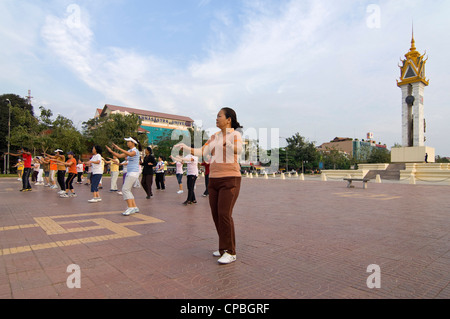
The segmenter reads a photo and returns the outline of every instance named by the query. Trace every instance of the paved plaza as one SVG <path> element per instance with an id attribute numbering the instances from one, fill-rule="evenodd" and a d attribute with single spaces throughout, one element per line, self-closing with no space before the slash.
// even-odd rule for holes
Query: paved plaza
<path id="1" fill-rule="evenodd" d="M 110 180 L 105 177 L 101 203 L 87 203 L 91 196 L 89 186 L 75 184 L 77 198 L 59 198 L 55 191 L 43 186 L 33 186 L 33 192 L 20 193 L 21 183 L 11 178 L 0 179 L 0 298 L 53 298 L 218 299 L 333 299 L 337 298 L 400 299 L 407 298 L 450 299 L 450 186 L 414 185 L 395 183 L 369 183 L 368 189 L 362 189 L 362 183 L 349 190 L 344 181 L 333 181 L 286 179 L 243 178 L 241 192 L 234 211 L 237 245 L 237 262 L 227 265 L 219 265 L 211 253 L 217 249 L 218 239 L 210 213 L 208 199 L 201 196 L 204 189 L 204 178 L 199 178 L 196 189 L 197 205 L 182 206 L 187 194 L 176 194 L 178 187 L 175 177 L 168 176 L 166 191 L 154 191 L 154 198 L 146 199 L 143 189 L 133 189 L 141 213 L 127 217 L 120 215 L 127 208 L 120 195 L 108 192 Z M 77 281 L 82 288 L 68 288 L 68 278 L 77 272 L 67 272 L 69 265 L 79 266 Z M 378 283 L 379 287 L 369 288 L 368 283 Z"/>

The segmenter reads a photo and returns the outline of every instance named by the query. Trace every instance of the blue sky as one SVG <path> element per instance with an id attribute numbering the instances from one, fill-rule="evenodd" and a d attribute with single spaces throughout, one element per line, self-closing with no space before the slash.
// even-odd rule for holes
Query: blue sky
<path id="1" fill-rule="evenodd" d="M 297 132 L 319 145 L 336 137 L 365 138 L 367 132 L 373 132 L 376 140 L 390 147 L 401 142 L 401 91 L 395 84 L 399 76 L 398 62 L 410 48 L 411 24 L 414 19 L 416 45 L 419 52 L 428 54 L 427 73 L 431 85 L 425 90 L 425 115 L 427 122 L 427 145 L 436 148 L 436 154 L 450 157 L 450 145 L 446 138 L 450 116 L 450 91 L 446 88 L 450 66 L 447 59 L 450 50 L 449 29 L 450 1 L 444 0 L 359 0 L 291 0 L 88 0 L 0 0 L 0 94 L 11 93 L 25 96 L 31 88 L 35 109 L 42 105 L 73 120 L 78 127 L 106 103 L 189 116 L 202 123 L 205 129 L 214 127 L 216 113 L 223 106 L 234 107 L 244 128 L 280 128 L 280 136 L 289 137 Z M 379 16 L 372 9 L 379 8 Z"/>

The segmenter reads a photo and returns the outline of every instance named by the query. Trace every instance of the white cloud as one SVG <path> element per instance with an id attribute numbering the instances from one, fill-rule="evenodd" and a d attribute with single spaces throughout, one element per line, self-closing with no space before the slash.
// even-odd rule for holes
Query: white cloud
<path id="1" fill-rule="evenodd" d="M 417 21 L 418 29 L 422 28 L 423 39 L 427 38 L 426 30 L 430 30 L 429 20 L 436 16 L 436 7 L 444 13 L 447 3 L 440 1 L 431 9 L 422 1 L 416 1 L 412 6 L 410 1 L 380 1 L 381 13 L 381 29 L 369 29 L 366 23 L 368 2 L 340 1 L 289 1 L 270 3 L 263 1 L 246 1 L 239 26 L 227 12 L 216 12 L 216 21 L 211 25 L 214 33 L 206 47 L 209 54 L 204 60 L 192 60 L 185 69 L 178 68 L 164 57 L 150 56 L 125 48 L 96 48 L 95 35 L 89 26 L 89 15 L 84 15 L 79 28 L 69 28 L 66 17 L 48 16 L 41 33 L 47 45 L 84 83 L 105 96 L 106 102 L 148 108 L 158 111 L 174 112 L 203 120 L 206 126 L 212 126 L 218 107 L 225 105 L 235 107 L 242 123 L 247 127 L 281 127 L 281 135 L 289 136 L 297 132 L 320 143 L 331 139 L 335 136 L 364 137 L 366 132 L 374 130 L 376 139 L 390 146 L 401 140 L 400 119 L 400 93 L 394 82 L 398 76 L 397 61 L 408 50 L 410 18 L 404 12 L 420 12 L 422 18 Z M 428 47 L 434 46 L 436 55 L 446 55 L 437 51 L 438 42 L 428 38 Z M 209 1 L 201 1 L 200 5 L 210 5 Z M 443 142 L 436 137 L 435 143 Z"/>

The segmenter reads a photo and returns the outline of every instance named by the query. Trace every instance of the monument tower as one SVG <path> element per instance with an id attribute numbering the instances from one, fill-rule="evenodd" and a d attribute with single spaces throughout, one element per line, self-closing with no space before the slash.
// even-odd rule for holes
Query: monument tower
<path id="1" fill-rule="evenodd" d="M 435 152 L 433 148 L 427 147 L 425 145 L 426 124 L 424 114 L 424 89 L 429 85 L 429 81 L 425 76 L 425 66 L 428 59 L 417 51 L 413 32 L 411 43 L 411 47 L 409 52 L 405 54 L 405 59 L 401 61 L 403 65 L 399 65 L 400 71 L 400 80 L 397 80 L 397 86 L 401 89 L 402 95 L 402 148 L 392 148 L 392 162 L 423 162 L 427 154 L 430 162 L 434 160 Z"/>

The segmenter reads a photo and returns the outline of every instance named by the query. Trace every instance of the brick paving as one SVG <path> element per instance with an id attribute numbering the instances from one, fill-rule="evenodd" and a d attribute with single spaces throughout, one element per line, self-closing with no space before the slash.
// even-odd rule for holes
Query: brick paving
<path id="1" fill-rule="evenodd" d="M 89 186 L 75 184 L 78 198 L 59 198 L 55 191 L 35 185 L 32 192 L 19 193 L 20 183 L 13 179 L 0 179 L 0 298 L 91 299 L 103 298 L 170 299 L 363 299 L 402 299 L 406 298 L 435 299 L 450 299 L 450 186 L 369 183 L 369 188 L 364 191 L 358 183 L 354 189 L 347 189 L 344 181 L 257 179 L 243 178 L 241 193 L 234 212 L 237 241 L 237 262 L 221 266 L 211 254 L 217 247 L 218 242 L 207 199 L 201 196 L 204 189 L 204 178 L 198 180 L 196 192 L 198 203 L 190 206 L 181 205 L 188 193 L 176 195 L 177 185 L 174 177 L 167 177 L 167 188 L 164 192 L 155 190 L 153 199 L 146 200 L 143 189 L 133 189 L 142 214 L 126 217 L 120 214 L 126 208 L 121 196 L 108 192 L 110 179 L 104 178 L 104 188 L 101 192 L 102 202 L 93 204 L 87 202 L 90 197 Z M 381 288 L 367 288 L 367 267 L 373 264 L 380 265 Z M 81 288 L 69 289 L 67 267 L 73 263 L 80 267 Z"/>

